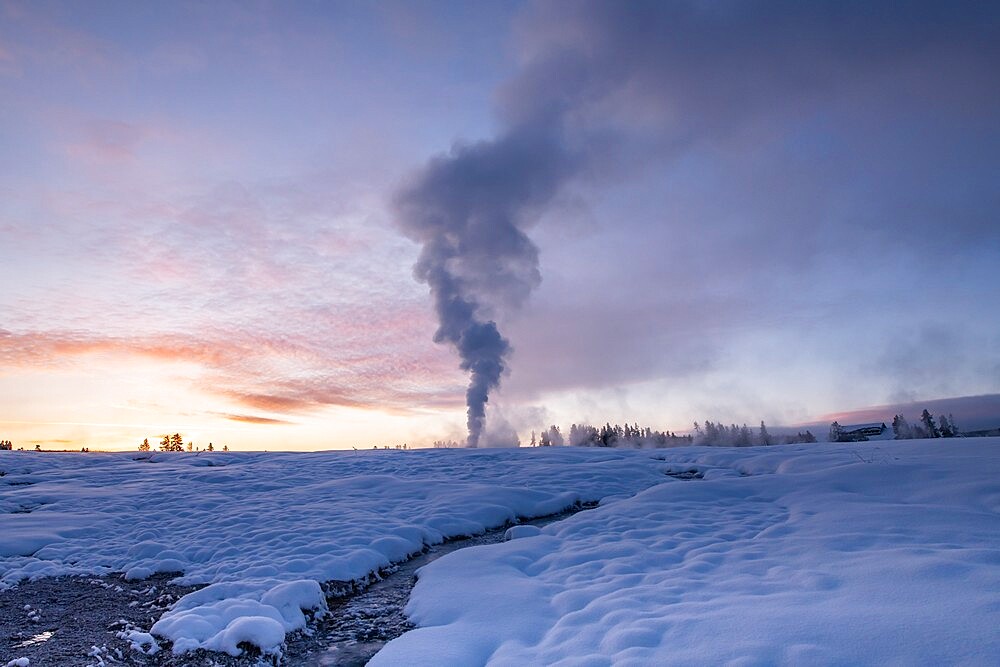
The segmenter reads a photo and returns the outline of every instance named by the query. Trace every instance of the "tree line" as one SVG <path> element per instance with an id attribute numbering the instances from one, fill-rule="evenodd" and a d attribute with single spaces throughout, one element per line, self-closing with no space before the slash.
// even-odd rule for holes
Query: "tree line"
<path id="1" fill-rule="evenodd" d="M 190 452 L 195 451 L 202 451 L 200 447 L 196 446 L 193 442 L 188 442 L 185 447 L 181 433 L 176 433 L 172 435 L 163 435 L 158 447 L 160 451 L 181 452 L 186 451 Z M 11 440 L 0 440 L 0 451 L 10 451 L 14 449 Z M 147 437 L 138 446 L 138 451 L 149 451 L 153 448 Z M 213 452 L 216 448 L 211 441 L 204 451 Z M 43 451 L 40 444 L 35 444 L 34 451 Z M 80 451 L 85 453 L 90 451 L 88 447 L 84 447 Z M 223 445 L 222 451 L 229 451 L 228 445 Z"/>
<path id="2" fill-rule="evenodd" d="M 769 432 L 763 419 L 758 428 L 752 428 L 745 424 L 741 425 L 733 424 L 727 426 L 723 423 L 715 423 L 711 421 L 705 421 L 703 425 L 694 422 L 694 435 L 695 443 L 701 445 L 736 446 L 736 447 L 765 446 L 780 444 L 815 443 L 817 439 L 810 430 L 800 431 L 793 434 L 784 434 L 776 435 Z"/>
<path id="3" fill-rule="evenodd" d="M 528 446 L 536 447 L 564 446 L 638 448 L 663 448 L 695 445 L 716 446 L 747 446 L 804 443 L 815 443 L 818 439 L 808 430 L 791 434 L 772 435 L 762 420 L 758 429 L 752 429 L 745 424 L 741 426 L 707 421 L 701 423 L 694 422 L 692 433 L 682 435 L 668 430 L 663 431 L 641 426 L 637 423 L 620 425 L 607 423 L 599 428 L 589 424 L 572 424 L 565 435 L 557 425 L 552 425 L 539 432 L 532 430 Z M 434 448 L 459 448 L 463 445 L 457 441 L 440 440 L 433 443 Z"/>
<path id="4" fill-rule="evenodd" d="M 815 436 L 809 431 L 785 435 L 773 435 L 768 432 L 766 425 L 762 420 L 758 429 L 752 429 L 746 425 L 716 423 L 708 420 L 702 423 L 694 422 L 692 433 L 683 435 L 668 431 L 661 431 L 635 424 L 614 425 L 607 423 L 599 428 L 588 424 L 572 424 L 566 438 L 557 426 L 553 425 L 539 434 L 532 430 L 530 446 L 561 446 L 567 444 L 571 446 L 600 447 L 659 448 L 693 445 L 726 446 L 749 446 L 816 442 Z"/>
<path id="5" fill-rule="evenodd" d="M 193 442 L 188 442 L 185 448 L 183 436 L 179 433 L 171 435 L 163 435 L 159 443 L 159 450 L 166 452 L 201 451 L 200 447 L 196 446 Z M 151 445 L 147 437 L 138 446 L 138 451 L 151 451 Z M 210 442 L 204 450 L 210 452 L 215 451 L 214 443 Z M 229 451 L 228 445 L 224 445 L 221 451 Z"/>
<path id="6" fill-rule="evenodd" d="M 572 425 L 569 432 L 569 445 L 576 446 L 653 448 L 675 447 L 691 445 L 722 446 L 749 446 L 816 442 L 815 436 L 809 431 L 785 435 L 772 435 L 762 420 L 758 429 L 752 429 L 746 424 L 741 425 L 734 424 L 728 425 L 707 420 L 702 423 L 695 422 L 691 433 L 683 435 L 668 431 L 660 431 L 634 424 L 614 425 L 607 423 L 599 429 L 590 425 Z M 553 426 L 547 432 L 543 432 L 539 445 L 563 443 L 557 427 Z"/>
<path id="7" fill-rule="evenodd" d="M 573 446 L 596 447 L 621 447 L 654 448 L 681 446 L 692 444 L 692 437 L 688 435 L 678 435 L 669 431 L 661 431 L 641 426 L 637 423 L 620 425 L 607 423 L 599 428 L 588 424 L 577 424 L 573 423 L 568 432 L 569 444 Z M 542 433 L 539 443 L 540 446 L 566 444 L 557 426 L 551 426 L 547 431 Z"/>
<path id="8" fill-rule="evenodd" d="M 894 415 L 892 422 L 893 439 L 898 440 L 962 437 L 966 435 L 961 432 L 953 415 L 939 415 L 937 422 L 928 410 L 924 408 L 917 423 L 911 425 L 904 416 L 898 414 Z M 848 431 L 835 420 L 830 426 L 828 441 L 833 442 L 843 442 L 859 440 L 867 440 L 868 438 L 853 431 Z M 888 428 L 882 423 L 882 429 Z"/>
<path id="9" fill-rule="evenodd" d="M 958 437 L 962 435 L 957 425 L 955 418 L 951 415 L 939 415 L 937 423 L 927 409 L 923 409 L 917 424 L 911 425 L 903 416 L 898 414 L 894 416 L 892 424 L 895 439 L 918 439 Z"/>

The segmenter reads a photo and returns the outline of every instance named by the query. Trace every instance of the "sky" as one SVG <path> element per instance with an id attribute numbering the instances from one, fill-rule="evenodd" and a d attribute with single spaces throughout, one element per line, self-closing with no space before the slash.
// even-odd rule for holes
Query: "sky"
<path id="1" fill-rule="evenodd" d="M 1000 115 L 1000 11 L 993 3 L 793 2 L 24 2 L 0 0 L 0 436 L 24 447 L 118 449 L 180 431 L 188 442 L 245 449 L 327 449 L 467 439 L 467 400 L 486 410 L 479 445 L 509 444 L 551 424 L 631 422 L 682 432 L 695 420 L 793 425 L 958 397 L 946 405 L 986 426 L 1000 386 Z M 489 360 L 470 350 L 469 325 L 496 335 Z"/>

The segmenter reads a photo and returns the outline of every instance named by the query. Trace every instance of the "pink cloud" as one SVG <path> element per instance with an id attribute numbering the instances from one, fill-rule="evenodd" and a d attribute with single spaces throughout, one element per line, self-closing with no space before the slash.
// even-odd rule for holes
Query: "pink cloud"
<path id="1" fill-rule="evenodd" d="M 221 416 L 228 420 L 244 423 L 267 425 L 285 425 L 294 424 L 291 421 L 253 415 L 235 414 L 228 414 L 220 413 Z"/>
<path id="2" fill-rule="evenodd" d="M 273 393 L 250 393 L 235 390 L 223 392 L 223 395 L 244 406 L 282 414 L 305 412 L 323 406 L 354 407 L 369 407 L 362 401 L 351 399 L 342 388 L 321 384 L 291 383 L 285 382 L 285 386 L 276 388 Z"/>
<path id="3" fill-rule="evenodd" d="M 362 354 L 349 348 L 322 349 L 308 339 L 285 336 L 266 337 L 237 332 L 225 337 L 213 331 L 209 337 L 160 334 L 141 337 L 113 337 L 81 332 L 42 332 L 16 333 L 0 330 L 0 372 L 10 369 L 56 370 L 71 366 L 85 355 L 103 355 L 113 359 L 138 355 L 166 363 L 194 363 L 206 370 L 195 388 L 240 406 L 278 414 L 299 414 L 331 406 L 402 411 L 459 403 L 461 386 L 442 386 L 440 377 L 451 375 L 435 357 L 409 358 L 402 352 Z"/>

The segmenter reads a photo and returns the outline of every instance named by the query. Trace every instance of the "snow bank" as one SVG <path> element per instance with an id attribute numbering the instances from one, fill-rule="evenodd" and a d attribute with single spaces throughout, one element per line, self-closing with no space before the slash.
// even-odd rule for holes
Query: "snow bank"
<path id="1" fill-rule="evenodd" d="M 664 464 L 645 452 L 545 448 L 530 450 L 454 450 L 331 452 L 324 453 L 78 454 L 3 452 L 0 459 L 0 539 L 0 587 L 7 587 L 24 578 L 69 574 L 124 572 L 129 578 L 144 578 L 156 572 L 178 572 L 180 584 L 213 584 L 182 599 L 152 627 L 153 634 L 170 639 L 176 652 L 199 648 L 238 654 L 240 642 L 249 642 L 272 654 L 278 652 L 286 633 L 304 627 L 307 613 L 323 613 L 325 602 L 318 582 L 357 580 L 449 537 L 477 534 L 519 517 L 532 517 L 558 512 L 577 502 L 627 496 L 662 481 Z"/>
<path id="2" fill-rule="evenodd" d="M 455 552 L 422 569 L 406 612 L 419 627 L 386 645 L 370 665 L 546 664 L 551 665 L 672 664 L 944 664 L 995 665 L 1000 658 L 1000 438 L 859 444 L 804 445 L 745 449 L 689 448 L 657 452 L 673 471 L 699 470 L 704 480 L 674 480 L 546 527 L 537 535 Z"/>
<path id="3" fill-rule="evenodd" d="M 249 581 L 238 584 L 220 584 L 209 586 L 184 597 L 152 627 L 151 633 L 172 640 L 174 653 L 180 653 L 199 648 L 227 653 L 235 656 L 243 653 L 238 645 L 242 642 L 253 644 L 267 654 L 279 654 L 286 633 L 305 628 L 307 619 L 303 611 L 323 612 L 327 609 L 325 597 L 319 583 L 313 580 L 269 584 L 261 581 Z"/>

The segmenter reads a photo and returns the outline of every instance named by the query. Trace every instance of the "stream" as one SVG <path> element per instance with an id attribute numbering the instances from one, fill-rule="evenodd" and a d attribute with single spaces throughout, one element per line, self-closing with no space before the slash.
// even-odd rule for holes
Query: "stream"
<path id="1" fill-rule="evenodd" d="M 416 580 L 416 571 L 440 557 L 463 548 L 501 542 L 508 525 L 477 536 L 452 540 L 431 547 L 426 551 L 397 566 L 389 573 L 359 592 L 345 597 L 328 599 L 330 615 L 313 626 L 311 636 L 303 635 L 289 638 L 283 664 L 298 667 L 352 667 L 365 665 L 386 643 L 414 627 L 407 619 L 403 611 Z M 558 514 L 520 522 L 511 525 L 531 525 L 540 527 L 563 519 L 582 510 L 594 508 L 597 504 L 586 504 Z"/>
<path id="2" fill-rule="evenodd" d="M 0 592 L 0 667 L 18 656 L 29 659 L 31 665 L 54 665 L 160 667 L 190 667 L 208 665 L 219 667 L 249 667 L 270 663 L 251 650 L 238 657 L 198 650 L 178 656 L 172 655 L 167 645 L 153 656 L 134 651 L 119 632 L 131 628 L 148 628 L 182 596 L 197 589 L 169 583 L 176 574 L 159 574 L 142 581 L 124 581 L 120 575 L 45 577 Z M 364 665 L 384 644 L 412 628 L 403 612 L 419 568 L 451 552 L 467 547 L 501 542 L 509 525 L 532 525 L 541 527 L 597 505 L 587 504 L 550 516 L 506 525 L 477 536 L 446 541 L 380 573 L 380 577 L 366 587 L 348 582 L 331 582 L 328 588 L 329 615 L 310 625 L 308 632 L 289 635 L 281 665 L 315 667 Z"/>
<path id="3" fill-rule="evenodd" d="M 50 577 L 22 583 L 0 594 L 0 667 L 13 657 L 28 657 L 33 665 L 131 665 L 137 667 L 175 667 L 210 664 L 219 667 L 248 667 L 263 663 L 253 650 L 236 657 L 201 650 L 179 656 L 172 655 L 168 648 L 152 656 L 133 650 L 120 634 L 121 629 L 150 627 L 178 598 L 197 589 L 169 583 L 176 573 L 155 575 L 144 581 L 124 581 L 119 575 Z M 413 628 L 402 611 L 416 582 L 416 571 L 440 557 L 463 548 L 501 542 L 510 525 L 545 526 L 598 505 L 589 502 L 554 515 L 509 524 L 477 536 L 455 539 L 433 546 L 409 560 L 382 571 L 369 586 L 347 582 L 327 582 L 328 615 L 310 624 L 306 632 L 289 635 L 281 664 L 296 667 L 360 666 L 366 664 L 386 643 Z M 702 473 L 695 468 L 667 471 L 666 475 L 684 480 L 701 479 Z"/>

